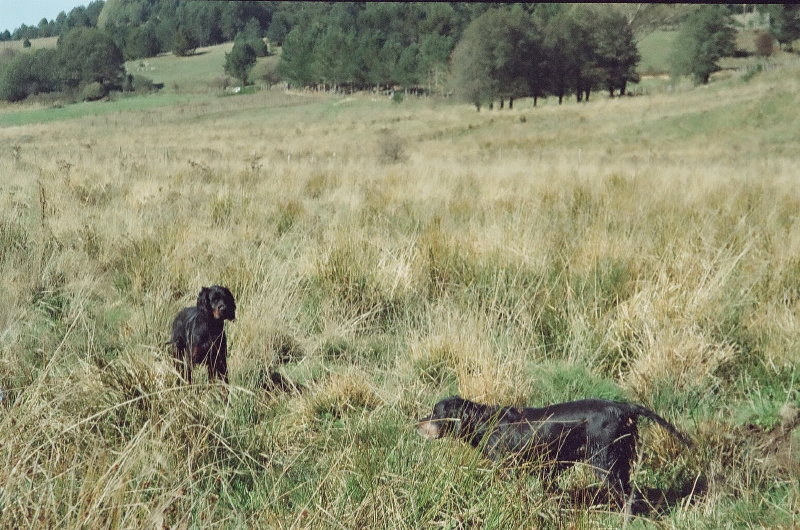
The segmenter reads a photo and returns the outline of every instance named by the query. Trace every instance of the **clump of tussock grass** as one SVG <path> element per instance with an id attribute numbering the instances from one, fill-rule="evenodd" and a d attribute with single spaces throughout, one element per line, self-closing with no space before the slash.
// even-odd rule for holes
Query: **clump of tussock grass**
<path id="1" fill-rule="evenodd" d="M 220 196 L 213 199 L 210 206 L 211 212 L 211 220 L 214 225 L 219 226 L 230 226 L 231 222 L 231 218 L 234 212 L 234 200 L 229 196 Z"/>
<path id="2" fill-rule="evenodd" d="M 275 229 L 279 237 L 285 234 L 302 221 L 306 213 L 305 209 L 301 203 L 295 200 L 290 200 L 285 203 L 280 204 L 275 215 Z"/>
<path id="3" fill-rule="evenodd" d="M 373 266 L 378 259 L 374 245 L 360 245 L 355 241 L 336 242 L 327 252 L 317 258 L 313 266 L 313 272 L 306 284 L 304 296 L 310 315 L 316 320 L 330 317 L 347 323 L 347 326 L 355 331 L 363 331 L 374 329 L 384 330 L 393 328 L 402 317 L 402 307 L 408 302 L 395 293 L 389 292 L 382 288 Z"/>
<path id="4" fill-rule="evenodd" d="M 112 243 L 113 249 L 113 254 L 109 253 L 105 266 L 109 271 L 113 271 L 115 285 L 120 292 L 134 296 L 140 296 L 162 282 L 160 272 L 165 265 L 164 241 L 154 233 Z"/>
<path id="5" fill-rule="evenodd" d="M 78 202 L 84 206 L 91 206 L 96 207 L 101 206 L 109 201 L 115 192 L 107 182 L 97 182 L 87 183 L 77 182 L 70 180 L 68 184 L 70 191 Z"/>
<path id="6" fill-rule="evenodd" d="M 280 331 L 276 331 L 269 334 L 267 340 L 268 349 L 273 353 L 273 364 L 282 364 L 300 361 L 305 357 L 305 350 L 300 342 L 293 335 Z"/>
<path id="7" fill-rule="evenodd" d="M 305 195 L 312 199 L 318 199 L 323 196 L 324 193 L 329 192 L 338 185 L 338 177 L 334 174 L 328 171 L 320 170 L 315 170 L 311 172 L 304 185 Z"/>
<path id="8" fill-rule="evenodd" d="M 340 418 L 356 411 L 373 409 L 381 405 L 381 400 L 364 374 L 356 370 L 351 370 L 340 374 L 332 374 L 327 380 L 317 383 L 304 401 L 303 411 L 308 418 Z"/>
<path id="9" fill-rule="evenodd" d="M 398 360 L 398 369 L 401 373 L 410 374 L 415 379 L 436 389 L 435 393 L 457 393 L 466 398 L 486 402 L 513 404 L 523 404 L 526 396 L 523 391 L 526 381 L 513 355 L 496 349 L 488 335 L 489 324 L 484 320 L 474 320 L 462 317 L 433 326 L 432 334 L 410 342 L 407 355 Z"/>
<path id="10" fill-rule="evenodd" d="M 388 164 L 400 163 L 405 161 L 409 158 L 406 152 L 406 142 L 401 139 L 397 134 L 387 129 L 382 129 L 378 137 L 378 159 L 381 163 Z"/>
<path id="11" fill-rule="evenodd" d="M 0 222 L 0 262 L 4 263 L 12 260 L 19 256 L 20 258 L 27 255 L 31 248 L 32 244 L 30 233 L 25 223 L 22 218 L 22 213 L 18 211 L 7 211 Z"/>
<path id="12" fill-rule="evenodd" d="M 744 254 L 726 259 L 719 255 L 717 263 L 710 262 L 701 270 L 694 261 L 682 276 L 697 282 L 693 290 L 689 291 L 674 288 L 673 283 L 666 275 L 661 275 L 658 280 L 617 306 L 615 317 L 610 326 L 610 346 L 615 353 L 616 367 L 611 368 L 626 374 L 627 382 L 638 395 L 645 395 L 652 391 L 656 381 L 668 378 L 680 386 L 695 387 L 718 384 L 717 372 L 740 353 L 735 343 L 720 336 L 716 328 L 705 325 L 712 314 L 717 322 L 724 321 L 726 310 L 741 301 L 734 300 L 731 285 L 737 285 L 736 267 Z M 676 320 L 685 324 L 675 326 Z"/>
<path id="13" fill-rule="evenodd" d="M 230 368 L 235 367 L 240 376 L 236 380 L 245 387 L 259 393 L 265 390 L 280 392 L 298 390 L 303 380 L 307 380 L 309 376 L 302 377 L 299 381 L 294 375 L 288 378 L 282 375 L 283 367 L 288 364 L 295 366 L 307 359 L 307 346 L 294 335 L 288 332 L 279 330 L 271 330 L 263 336 L 259 329 L 256 333 L 260 342 L 252 345 L 242 344 L 251 340 L 243 335 L 249 334 L 252 330 L 237 328 L 235 333 L 229 334 L 236 339 L 237 351 L 249 350 L 248 354 L 232 356 L 229 363 Z M 242 324 L 241 319 L 237 319 L 236 325 Z M 276 389 L 275 385 L 277 378 L 280 383 Z"/>

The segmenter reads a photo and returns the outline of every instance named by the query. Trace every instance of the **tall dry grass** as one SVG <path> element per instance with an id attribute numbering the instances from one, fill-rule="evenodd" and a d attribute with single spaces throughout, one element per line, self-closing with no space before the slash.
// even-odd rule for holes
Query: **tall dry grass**
<path id="1" fill-rule="evenodd" d="M 453 393 L 484 401 L 532 405 L 591 396 L 636 400 L 650 405 L 696 439 L 698 450 L 682 452 L 656 428 L 645 428 L 635 483 L 655 507 L 636 521 L 643 526 L 700 527 L 794 524 L 798 506 L 796 434 L 783 434 L 779 410 L 796 401 L 800 264 L 796 143 L 798 71 L 790 70 L 698 90 L 655 96 L 477 114 L 464 106 L 419 100 L 397 105 L 364 97 L 343 99 L 267 92 L 233 98 L 204 97 L 170 108 L 0 129 L 0 272 L 6 311 L 0 312 L 0 459 L 0 523 L 7 527 L 262 527 L 266 528 L 607 527 L 624 522 L 607 504 L 590 508 L 570 496 L 594 481 L 584 469 L 565 477 L 560 491 L 548 492 L 534 479 L 493 469 L 458 443 L 425 444 L 413 431 L 413 422 L 440 397 Z M 232 383 L 227 399 L 216 388 L 178 386 L 165 348 L 170 318 L 206 284 L 227 284 L 237 297 L 239 319 L 228 326 Z M 267 393 L 260 387 L 270 369 L 307 388 L 300 394 Z"/>

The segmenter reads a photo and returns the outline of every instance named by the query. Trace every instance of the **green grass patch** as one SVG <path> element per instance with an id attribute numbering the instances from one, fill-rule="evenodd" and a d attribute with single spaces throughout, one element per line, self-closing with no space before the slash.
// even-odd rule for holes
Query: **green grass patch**
<path id="1" fill-rule="evenodd" d="M 645 75 L 650 75 L 668 73 L 670 70 L 670 63 L 669 59 L 678 31 L 674 31 L 656 30 L 640 39 L 638 43 L 638 47 L 641 59 L 637 69 L 640 74 Z"/>
<path id="2" fill-rule="evenodd" d="M 173 107 L 188 103 L 196 99 L 191 96 L 169 93 L 161 93 L 144 96 L 119 97 L 109 101 L 84 102 L 54 107 L 44 108 L 7 107 L 0 112 L 0 127 L 8 127 L 39 123 L 45 123 L 90 117 L 107 116 L 114 114 L 147 110 L 168 107 Z"/>
<path id="3" fill-rule="evenodd" d="M 236 86 L 240 83 L 224 72 L 225 56 L 232 49 L 233 43 L 224 43 L 219 45 L 198 48 L 194 55 L 179 57 L 171 53 L 164 53 L 155 57 L 132 60 L 125 63 L 126 71 L 131 74 L 144 76 L 152 80 L 156 83 L 163 83 L 165 91 L 182 93 L 189 92 L 218 92 L 224 89 L 226 84 Z M 252 71 L 256 74 L 264 71 L 266 65 L 275 63 L 278 59 L 277 55 L 259 58 Z"/>
<path id="4" fill-rule="evenodd" d="M 232 42 L 203 48 L 198 48 L 195 54 L 187 57 L 179 57 L 167 52 L 156 57 L 133 60 L 125 63 L 126 72 L 136 75 L 141 75 L 151 79 L 157 83 L 163 83 L 166 90 L 172 92 L 205 92 L 219 90 L 223 87 L 214 85 L 214 80 L 226 77 L 224 70 L 224 55 L 232 49 Z"/>

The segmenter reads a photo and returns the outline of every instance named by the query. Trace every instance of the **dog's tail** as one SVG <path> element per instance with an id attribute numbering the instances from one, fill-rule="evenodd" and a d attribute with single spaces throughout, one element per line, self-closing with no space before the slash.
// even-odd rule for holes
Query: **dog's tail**
<path id="1" fill-rule="evenodd" d="M 656 422 L 668 431 L 686 446 L 691 448 L 694 444 L 689 437 L 680 431 L 673 425 L 653 411 L 643 406 L 635 404 L 628 404 L 632 413 L 638 416 L 643 416 Z"/>

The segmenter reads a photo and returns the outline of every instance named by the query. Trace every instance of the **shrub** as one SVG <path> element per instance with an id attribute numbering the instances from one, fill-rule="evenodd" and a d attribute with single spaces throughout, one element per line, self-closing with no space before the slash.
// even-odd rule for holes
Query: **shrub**
<path id="1" fill-rule="evenodd" d="M 198 45 L 194 36 L 186 28 L 180 28 L 174 37 L 172 49 L 173 53 L 177 56 L 182 57 L 193 55 Z"/>
<path id="2" fill-rule="evenodd" d="M 95 101 L 101 99 L 106 96 L 106 90 L 102 84 L 98 82 L 93 82 L 88 84 L 83 88 L 82 93 L 82 99 L 85 101 Z"/>
<path id="3" fill-rule="evenodd" d="M 145 93 L 154 92 L 158 90 L 164 84 L 157 84 L 153 82 L 153 80 L 147 77 L 138 75 L 132 75 L 132 87 L 135 92 L 140 93 Z"/>
<path id="4" fill-rule="evenodd" d="M 382 163 L 396 163 L 404 161 L 408 158 L 405 149 L 405 142 L 392 132 L 384 130 L 379 138 L 379 158 Z"/>
<path id="5" fill-rule="evenodd" d="M 228 88 L 231 84 L 231 78 L 228 76 L 219 76 L 214 78 L 211 84 L 216 90 L 223 91 Z"/>
<path id="6" fill-rule="evenodd" d="M 21 53 L 13 56 L 0 77 L 0 98 L 9 101 L 18 101 L 32 95 L 55 90 L 58 84 L 56 78 L 56 51 L 47 49 L 43 49 L 32 52 Z"/>
<path id="7" fill-rule="evenodd" d="M 763 57 L 768 57 L 773 54 L 774 46 L 774 40 L 771 34 L 767 32 L 761 32 L 757 33 L 754 44 L 755 44 L 756 52 L 758 56 Z"/>
<path id="8" fill-rule="evenodd" d="M 242 86 L 246 86 L 248 82 L 250 71 L 253 66 L 256 62 L 256 53 L 250 44 L 239 41 L 235 42 L 231 52 L 225 54 L 225 60 L 224 69 L 226 73 L 242 80 Z"/>
<path id="9" fill-rule="evenodd" d="M 276 84 L 282 81 L 278 72 L 278 63 L 268 63 L 263 66 L 260 73 L 259 77 L 267 86 L 271 86 Z"/>

